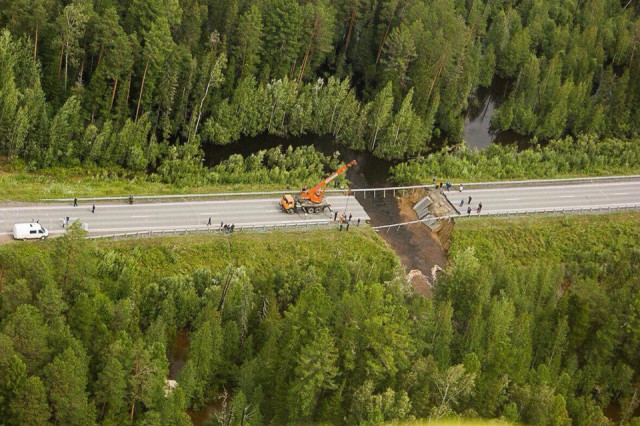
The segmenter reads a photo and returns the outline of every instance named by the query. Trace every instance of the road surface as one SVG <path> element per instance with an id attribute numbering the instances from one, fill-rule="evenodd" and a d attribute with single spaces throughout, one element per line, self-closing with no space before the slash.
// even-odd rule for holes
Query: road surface
<path id="1" fill-rule="evenodd" d="M 450 202 L 461 213 L 466 213 L 468 205 L 468 197 L 472 197 L 471 205 L 474 214 L 479 202 L 483 204 L 482 213 L 494 213 L 566 208 L 585 208 L 626 207 L 640 204 L 640 180 L 619 182 L 557 185 L 502 188 L 488 189 L 465 189 L 461 192 L 454 190 L 444 192 Z M 460 206 L 460 201 L 464 199 L 464 205 Z"/>
<path id="2" fill-rule="evenodd" d="M 238 225 L 270 225 L 276 223 L 300 223 L 332 219 L 334 215 L 329 212 L 306 215 L 302 213 L 287 214 L 282 211 L 277 197 L 269 199 L 243 199 L 208 201 L 142 203 L 130 205 L 121 203 L 107 205 L 97 204 L 95 213 L 91 213 L 92 204 L 81 204 L 77 207 L 73 207 L 71 202 L 65 205 L 53 204 L 13 207 L 0 207 L 0 235 L 11 235 L 13 223 L 26 223 L 36 219 L 53 234 L 63 233 L 62 220 L 68 216 L 72 222 L 76 219 L 88 224 L 90 234 L 103 234 L 155 230 L 167 230 L 199 227 L 206 228 L 209 217 L 213 226 L 218 228 L 221 222 Z M 352 213 L 354 219 L 368 220 L 368 215 L 353 196 L 329 196 L 328 199 L 334 211 Z"/>

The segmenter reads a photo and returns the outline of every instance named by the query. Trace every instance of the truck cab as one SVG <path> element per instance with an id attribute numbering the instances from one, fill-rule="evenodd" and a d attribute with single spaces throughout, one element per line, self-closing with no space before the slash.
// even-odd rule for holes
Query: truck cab
<path id="1" fill-rule="evenodd" d="M 295 201 L 293 197 L 291 195 L 287 194 L 282 196 L 282 198 L 280 202 L 282 207 L 285 212 L 289 213 L 293 213 L 296 209 Z"/>
<path id="2" fill-rule="evenodd" d="M 29 239 L 46 239 L 49 235 L 49 231 L 44 227 L 38 223 L 19 223 L 13 225 L 13 235 L 14 239 L 19 240 L 25 241 Z"/>

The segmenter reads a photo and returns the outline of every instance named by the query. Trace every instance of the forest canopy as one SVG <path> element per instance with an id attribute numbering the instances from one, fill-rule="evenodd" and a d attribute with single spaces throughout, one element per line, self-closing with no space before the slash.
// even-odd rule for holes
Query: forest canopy
<path id="1" fill-rule="evenodd" d="M 506 99 L 493 117 L 494 128 L 547 139 L 582 134 L 623 138 L 637 137 L 640 131 L 640 6 L 637 2 L 616 0 L 559 1 L 531 0 L 191 0 L 127 0 L 1 0 L 0 15 L 0 152 L 25 159 L 35 166 L 93 164 L 143 170 L 180 158 L 197 163 L 201 144 L 223 144 L 264 133 L 279 135 L 332 135 L 337 142 L 384 158 L 401 159 L 425 151 L 436 138 L 460 142 L 465 114 L 479 87 L 489 87 L 496 76 L 507 81 Z"/>
<path id="2" fill-rule="evenodd" d="M 200 236 L 113 242 L 86 240 L 76 228 L 63 237 L 43 244 L 8 244 L 0 247 L 0 417 L 5 424 L 98 424 L 190 425 L 187 412 L 217 403 L 220 424 L 308 423 L 367 424 L 413 419 L 468 418 L 497 418 L 534 425 L 611 425 L 604 411 L 622 424 L 637 425 L 640 340 L 639 214 L 458 223 L 453 235 L 450 266 L 439 276 L 432 299 L 414 293 L 404 276 L 398 259 L 373 231 L 357 227 L 348 233 L 314 231 L 220 237 Z M 187 352 L 182 367 L 170 364 L 177 335 L 186 336 Z M 178 386 L 166 394 L 167 378 L 177 380 Z"/>

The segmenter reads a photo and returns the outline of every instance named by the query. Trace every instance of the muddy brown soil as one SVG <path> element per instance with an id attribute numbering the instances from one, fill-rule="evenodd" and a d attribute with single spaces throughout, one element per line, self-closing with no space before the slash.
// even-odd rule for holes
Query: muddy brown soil
<path id="1" fill-rule="evenodd" d="M 435 265 L 444 268 L 447 260 L 445 247 L 440 242 L 437 234 L 433 233 L 426 225 L 420 223 L 392 229 L 382 230 L 378 233 L 401 259 L 407 274 L 411 271 L 418 270 L 421 274 L 414 273 L 409 277 L 416 292 L 427 296 L 431 295 L 431 272 Z M 417 215 L 412 208 L 415 203 L 413 199 L 417 197 L 421 198 L 419 193 L 414 195 L 401 198 L 395 198 L 389 195 L 385 198 L 378 197 L 374 199 L 370 197 L 366 199 L 358 195 L 358 200 L 364 207 L 371 219 L 370 226 L 377 226 L 417 220 Z"/>

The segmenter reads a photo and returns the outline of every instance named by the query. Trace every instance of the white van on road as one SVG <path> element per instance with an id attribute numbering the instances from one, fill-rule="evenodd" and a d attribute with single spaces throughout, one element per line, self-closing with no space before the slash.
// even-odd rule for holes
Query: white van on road
<path id="1" fill-rule="evenodd" d="M 18 224 L 14 224 L 13 229 L 13 235 L 14 239 L 18 240 L 37 239 L 44 239 L 49 236 L 49 232 L 46 228 L 41 225 L 37 223 L 20 223 Z"/>

